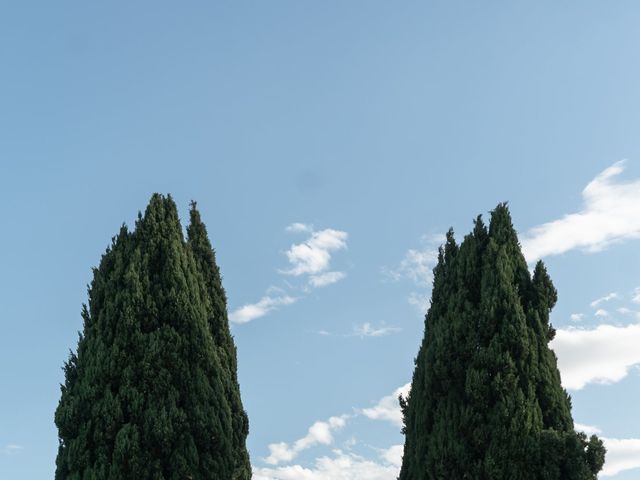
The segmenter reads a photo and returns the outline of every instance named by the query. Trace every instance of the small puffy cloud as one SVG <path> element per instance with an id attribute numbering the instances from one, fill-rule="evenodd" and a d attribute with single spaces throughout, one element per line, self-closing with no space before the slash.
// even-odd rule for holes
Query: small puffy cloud
<path id="1" fill-rule="evenodd" d="M 640 364 L 640 324 L 635 324 L 624 326 L 617 326 L 604 324 L 592 329 L 580 329 L 574 328 L 558 329 L 555 337 L 551 344 L 558 358 L 558 365 L 561 373 L 563 386 L 571 390 L 579 390 L 590 384 L 609 384 L 618 382 L 625 378 L 633 366 Z"/>
<path id="2" fill-rule="evenodd" d="M 603 309 L 598 309 L 595 313 L 594 315 L 598 317 L 609 317 L 609 312 Z"/>
<path id="3" fill-rule="evenodd" d="M 523 250 L 529 263 L 543 257 L 560 254 L 576 249 L 592 252 L 603 250 L 612 244 L 623 240 L 640 238 L 640 211 L 637 207 L 640 202 L 640 180 L 627 182 L 615 180 L 625 169 L 625 160 L 616 163 L 599 174 L 586 186 L 582 193 L 584 204 L 582 210 L 576 213 L 566 215 L 560 219 L 532 228 L 522 239 Z"/>
<path id="4" fill-rule="evenodd" d="M 301 243 L 292 245 L 286 253 L 288 259 L 292 268 L 281 272 L 291 275 L 296 276 L 307 274 L 315 275 L 326 271 L 329 267 L 332 253 L 347 247 L 346 241 L 348 237 L 347 232 L 331 229 L 323 229 L 325 230 L 311 232 L 311 236 L 305 241 Z"/>
<path id="5" fill-rule="evenodd" d="M 391 394 L 380 399 L 376 405 L 370 408 L 361 409 L 362 414 L 371 419 L 388 421 L 398 426 L 403 426 L 403 420 L 398 398 L 401 395 L 406 398 L 412 384 L 408 383 L 398 388 Z"/>
<path id="6" fill-rule="evenodd" d="M 585 314 L 579 313 L 574 313 L 570 315 L 570 317 L 571 321 L 575 322 L 579 322 L 583 319 L 584 315 Z"/>
<path id="7" fill-rule="evenodd" d="M 354 326 L 353 336 L 366 337 L 380 337 L 388 335 L 392 333 L 400 331 L 401 329 L 397 327 L 374 327 L 368 322 L 362 323 L 364 324 Z"/>
<path id="8" fill-rule="evenodd" d="M 591 302 L 590 306 L 594 308 L 603 303 L 606 302 L 616 299 L 620 298 L 618 293 L 613 292 L 603 297 L 597 299 Z"/>
<path id="9" fill-rule="evenodd" d="M 297 440 L 292 445 L 282 442 L 268 445 L 270 452 L 269 456 L 264 459 L 266 463 L 272 465 L 276 465 L 283 462 L 290 462 L 302 451 L 319 444 L 328 445 L 333 442 L 333 437 L 332 432 L 341 429 L 345 426 L 348 415 L 330 417 L 328 421 L 317 421 L 309 428 L 306 436 Z"/>
<path id="10" fill-rule="evenodd" d="M 602 439 L 607 450 L 605 464 L 600 476 L 604 477 L 609 476 L 614 476 L 623 471 L 640 468 L 640 439 L 617 439 L 604 437 Z"/>
<path id="11" fill-rule="evenodd" d="M 296 302 L 297 298 L 288 295 L 274 296 L 265 295 L 257 303 L 244 305 L 233 311 L 229 315 L 229 320 L 233 323 L 240 324 L 247 323 L 263 316 L 281 306 L 290 305 Z"/>
<path id="12" fill-rule="evenodd" d="M 309 281 L 310 285 L 317 288 L 323 287 L 337 282 L 343 279 L 347 275 L 343 272 L 335 271 L 332 271 L 310 276 Z"/>
<path id="13" fill-rule="evenodd" d="M 350 453 L 345 453 L 340 450 L 335 450 L 332 457 L 324 456 L 316 459 L 313 467 L 309 468 L 298 465 L 283 466 L 276 468 L 260 468 L 254 467 L 254 480 L 376 480 L 396 480 L 399 473 L 399 466 L 383 458 L 382 462 L 369 459 Z"/>

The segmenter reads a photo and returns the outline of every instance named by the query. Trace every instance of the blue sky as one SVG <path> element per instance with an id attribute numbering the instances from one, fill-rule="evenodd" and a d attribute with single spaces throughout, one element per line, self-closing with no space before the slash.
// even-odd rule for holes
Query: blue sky
<path id="1" fill-rule="evenodd" d="M 573 401 L 575 420 L 587 430 L 599 429 L 611 452 L 606 479 L 631 480 L 640 474 L 640 423 L 636 414 L 640 388 L 640 290 L 640 55 L 639 4 L 633 1 L 505 2 L 365 2 L 189 2 L 114 2 L 102 5 L 73 2 L 17 2 L 0 6 L 0 214 L 5 227 L 0 242 L 0 478 L 27 480 L 53 477 L 57 440 L 53 419 L 64 362 L 81 326 L 80 310 L 93 267 L 123 221 L 131 224 L 153 192 L 172 193 L 185 219 L 190 199 L 197 200 L 216 249 L 232 311 L 243 399 L 251 421 L 249 444 L 257 480 L 389 480 L 395 478 L 401 437 L 393 394 L 409 381 L 422 332 L 434 250 L 449 225 L 462 237 L 472 226 L 471 219 L 508 199 L 527 256 L 544 258 L 560 296 L 551 319 L 560 332 L 554 345 Z"/>

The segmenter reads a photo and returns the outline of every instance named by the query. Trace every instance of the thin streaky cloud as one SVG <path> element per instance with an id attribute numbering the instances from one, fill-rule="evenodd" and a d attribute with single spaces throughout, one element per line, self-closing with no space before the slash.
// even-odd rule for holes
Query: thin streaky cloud
<path id="1" fill-rule="evenodd" d="M 284 229 L 288 232 L 295 233 L 308 233 L 313 231 L 313 227 L 311 225 L 303 223 L 297 222 L 289 225 Z"/>
<path id="2" fill-rule="evenodd" d="M 232 323 L 239 324 L 243 324 L 264 316 L 279 307 L 294 304 L 298 299 L 289 295 L 275 296 L 265 295 L 258 302 L 251 304 L 247 304 L 240 307 L 233 311 L 229 315 L 229 319 Z"/>
<path id="3" fill-rule="evenodd" d="M 584 207 L 579 212 L 566 215 L 559 219 L 532 228 L 522 239 L 523 251 L 528 262 L 533 262 L 540 258 L 560 254 L 577 249 L 590 252 L 600 251 L 615 243 L 630 239 L 640 238 L 640 179 L 629 181 L 616 181 L 618 176 L 625 170 L 626 160 L 615 163 L 595 177 L 582 191 Z"/>
<path id="4" fill-rule="evenodd" d="M 9 456 L 16 455 L 22 451 L 23 450 L 23 446 L 15 444 L 8 444 L 3 447 L 1 451 L 5 455 Z"/>
<path id="5" fill-rule="evenodd" d="M 382 337 L 402 330 L 398 327 L 387 326 L 373 327 L 370 322 L 366 322 L 359 325 L 355 325 L 353 329 L 351 336 L 357 336 L 361 338 L 368 337 Z"/>
<path id="6" fill-rule="evenodd" d="M 595 308 L 601 304 L 615 299 L 619 299 L 620 297 L 618 293 L 614 292 L 611 293 L 598 299 L 597 299 L 591 302 L 590 305 L 593 308 Z"/>
<path id="7" fill-rule="evenodd" d="M 337 282 L 345 278 L 346 276 L 345 272 L 335 271 L 330 271 L 321 274 L 315 275 L 310 276 L 309 280 L 309 284 L 315 288 L 319 288 L 327 286 Z"/>

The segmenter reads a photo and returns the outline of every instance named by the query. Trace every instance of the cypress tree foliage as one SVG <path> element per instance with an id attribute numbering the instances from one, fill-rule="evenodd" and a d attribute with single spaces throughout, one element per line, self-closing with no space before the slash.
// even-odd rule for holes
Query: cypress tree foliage
<path id="1" fill-rule="evenodd" d="M 193 254 L 199 274 L 202 276 L 203 286 L 202 297 L 206 300 L 207 312 L 209 327 L 216 345 L 218 355 L 227 374 L 224 378 L 225 397 L 229 400 L 231 409 L 233 433 L 232 445 L 234 453 L 234 472 L 231 480 L 250 480 L 252 473 L 246 442 L 249 427 L 248 418 L 242 404 L 237 377 L 237 359 L 236 348 L 229 327 L 226 302 L 226 294 L 223 287 L 220 271 L 215 259 L 215 254 L 208 237 L 206 227 L 202 221 L 196 203 L 192 201 L 190 213 L 190 223 L 187 229 L 188 245 Z"/>
<path id="2" fill-rule="evenodd" d="M 603 467 L 605 451 L 601 441 L 594 435 L 589 439 L 574 430 L 569 396 L 561 386 L 556 356 L 548 345 L 555 333 L 548 317 L 557 299 L 557 293 L 542 263 L 538 262 L 531 277 L 528 270 L 506 204 L 500 204 L 492 213 L 488 230 L 479 216 L 472 231 L 458 246 L 450 229 L 435 266 L 431 304 L 425 319 L 425 334 L 416 359 L 411 391 L 407 399 L 400 398 L 404 419 L 405 447 L 399 480 L 471 479 L 494 480 L 592 480 Z"/>
<path id="3" fill-rule="evenodd" d="M 154 194 L 143 216 L 139 215 L 133 233 L 123 226 L 96 268 L 88 291 L 89 303 L 83 309 L 84 329 L 80 336 L 76 353 L 72 353 L 64 368 L 65 380 L 55 418 L 59 431 L 59 447 L 55 480 L 147 479 L 162 480 L 249 478 L 238 474 L 233 402 L 228 397 L 232 377 L 212 329 L 213 311 L 203 276 L 192 250 L 184 240 L 175 204 L 171 198 Z"/>

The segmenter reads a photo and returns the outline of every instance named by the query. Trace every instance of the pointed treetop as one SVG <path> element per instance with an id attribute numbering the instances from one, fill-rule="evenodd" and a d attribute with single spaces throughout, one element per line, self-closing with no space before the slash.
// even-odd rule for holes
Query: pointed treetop
<path id="1" fill-rule="evenodd" d="M 557 291 L 554 286 L 543 262 L 540 259 L 535 266 L 532 280 L 533 286 L 541 300 L 544 300 L 546 306 L 550 311 L 554 307 L 557 301 Z"/>
<path id="2" fill-rule="evenodd" d="M 513 241 L 517 242 L 517 236 L 513 226 L 511 216 L 507 202 L 504 202 L 499 204 L 491 213 L 491 217 L 489 229 L 489 235 L 499 244 L 505 244 Z"/>
<path id="3" fill-rule="evenodd" d="M 482 218 L 482 215 L 478 215 L 474 221 L 474 225 L 473 234 L 476 238 L 480 239 L 484 239 L 487 235 L 488 234 L 487 229 Z"/>

